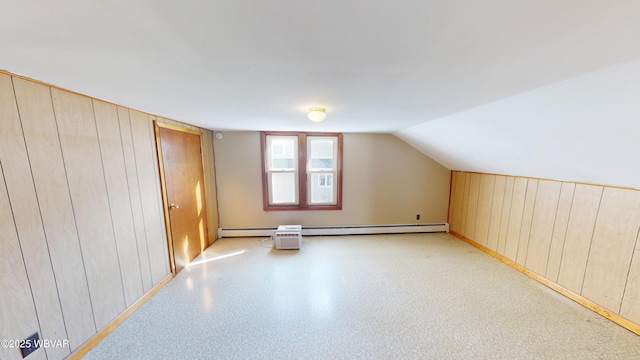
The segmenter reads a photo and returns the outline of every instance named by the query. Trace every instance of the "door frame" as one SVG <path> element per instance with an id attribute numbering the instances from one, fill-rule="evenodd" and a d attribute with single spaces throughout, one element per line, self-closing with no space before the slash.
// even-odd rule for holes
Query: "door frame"
<path id="1" fill-rule="evenodd" d="M 173 239 L 171 229 L 171 223 L 169 213 L 169 205 L 162 152 L 160 133 L 160 128 L 196 135 L 199 137 L 200 147 L 202 173 L 204 182 L 203 186 L 205 205 L 207 208 L 207 215 L 209 210 L 209 199 L 207 187 L 204 158 L 202 153 L 203 145 L 203 132 L 189 129 L 175 125 L 169 124 L 154 120 L 154 129 L 158 162 L 164 216 L 165 220 L 165 225 L 169 255 L 169 262 L 172 275 L 174 278 L 176 275 L 176 268 L 174 251 L 173 246 Z M 208 215 L 206 220 L 207 228 L 207 244 L 210 245 L 210 223 Z"/>

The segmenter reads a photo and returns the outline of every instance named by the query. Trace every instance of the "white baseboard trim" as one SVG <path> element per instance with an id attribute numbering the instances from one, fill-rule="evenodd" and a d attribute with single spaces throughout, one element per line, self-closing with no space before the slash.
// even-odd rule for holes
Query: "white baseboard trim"
<path id="1" fill-rule="evenodd" d="M 331 235 L 348 235 L 371 234 L 382 234 L 415 233 L 449 232 L 449 223 L 435 223 L 433 224 L 398 224 L 376 225 L 353 225 L 331 226 L 302 226 L 302 236 L 308 236 Z M 218 238 L 229 237 L 252 237 L 271 236 L 277 227 L 252 227 L 247 228 L 218 228 Z"/>

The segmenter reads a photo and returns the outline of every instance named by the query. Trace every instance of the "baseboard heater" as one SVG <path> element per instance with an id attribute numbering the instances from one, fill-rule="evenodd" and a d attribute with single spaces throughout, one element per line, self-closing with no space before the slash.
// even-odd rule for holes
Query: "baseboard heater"
<path id="1" fill-rule="evenodd" d="M 443 232 L 449 232 L 449 223 L 435 223 L 433 224 L 401 224 L 379 225 L 354 225 L 332 226 L 302 226 L 302 236 L 337 235 L 393 234 L 402 233 L 420 233 Z M 218 238 L 229 237 L 250 237 L 271 236 L 278 227 L 248 227 L 246 228 L 218 228 Z"/>

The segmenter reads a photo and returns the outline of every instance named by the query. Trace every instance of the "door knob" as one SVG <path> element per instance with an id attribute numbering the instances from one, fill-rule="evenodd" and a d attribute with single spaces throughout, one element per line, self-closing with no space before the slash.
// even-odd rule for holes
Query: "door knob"
<path id="1" fill-rule="evenodd" d="M 179 205 L 174 203 L 171 203 L 169 207 L 171 209 L 175 209 L 179 208 Z"/>

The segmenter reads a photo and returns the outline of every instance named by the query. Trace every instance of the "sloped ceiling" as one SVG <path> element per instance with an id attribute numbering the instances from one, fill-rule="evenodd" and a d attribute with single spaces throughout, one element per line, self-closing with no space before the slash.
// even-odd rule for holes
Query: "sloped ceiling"
<path id="1" fill-rule="evenodd" d="M 394 134 L 451 169 L 538 177 L 640 188 L 640 59 L 540 88 L 535 90 L 401 130 Z"/>
<path id="2" fill-rule="evenodd" d="M 110 101 L 217 130 L 284 130 L 394 133 L 449 168 L 563 179 L 638 187 L 637 164 L 630 155 L 640 150 L 634 142 L 638 109 L 629 99 L 637 92 L 640 24 L 640 2 L 635 0 L 518 0 L 406 0 L 298 1 L 218 0 L 213 1 L 121 0 L 86 1 L 77 0 L 0 0 L 1 68 Z M 304 117 L 307 107 L 325 105 L 329 117 L 321 124 L 312 123 Z"/>

